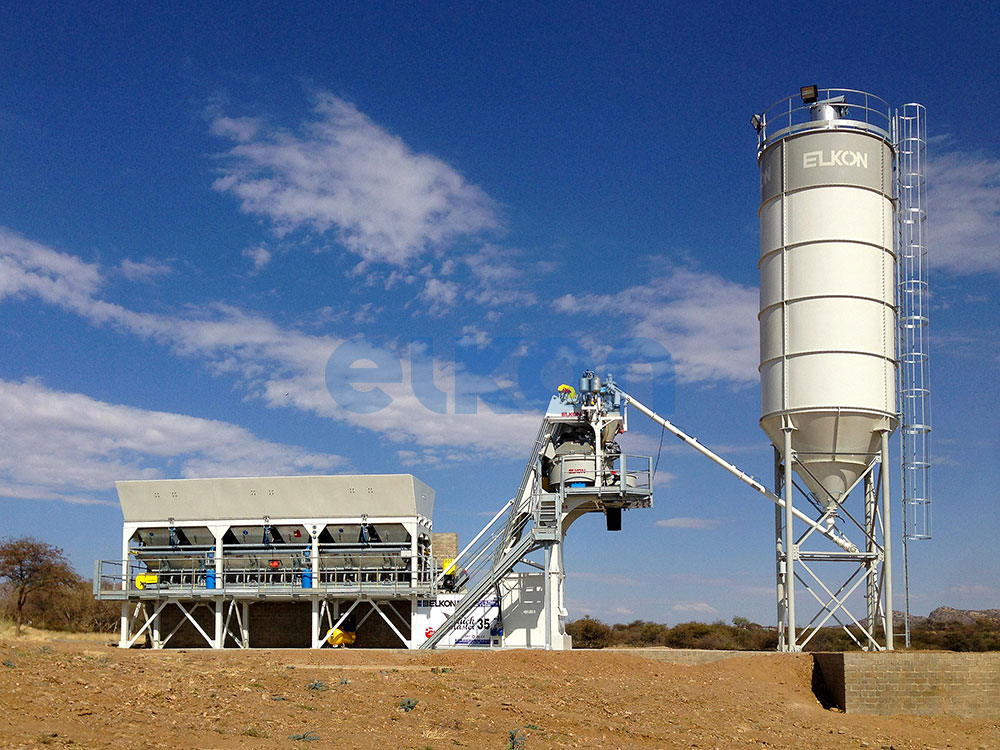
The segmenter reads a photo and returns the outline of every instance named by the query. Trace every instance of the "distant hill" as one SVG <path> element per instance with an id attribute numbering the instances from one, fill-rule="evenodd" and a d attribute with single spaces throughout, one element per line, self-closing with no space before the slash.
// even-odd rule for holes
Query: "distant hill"
<path id="1" fill-rule="evenodd" d="M 927 617 L 910 614 L 910 628 L 938 628 L 950 625 L 972 625 L 980 621 L 986 621 L 1000 626 L 1000 609 L 974 610 L 964 610 L 943 606 L 933 610 Z M 904 623 L 904 612 L 894 611 L 893 616 L 894 625 L 902 627 Z"/>

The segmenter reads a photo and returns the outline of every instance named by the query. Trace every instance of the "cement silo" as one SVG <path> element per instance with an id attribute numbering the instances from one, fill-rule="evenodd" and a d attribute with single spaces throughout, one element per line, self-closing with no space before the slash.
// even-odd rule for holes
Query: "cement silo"
<path id="1" fill-rule="evenodd" d="M 828 96 L 825 90 L 817 100 L 802 106 L 810 119 L 796 123 L 794 117 L 766 134 L 759 156 L 761 175 L 760 236 L 760 323 L 762 410 L 761 425 L 775 446 L 783 447 L 785 430 L 790 431 L 800 479 L 824 507 L 833 507 L 858 480 L 880 448 L 880 435 L 895 428 L 895 257 L 893 245 L 893 150 L 888 118 L 879 122 L 875 116 L 888 111 L 883 102 L 871 96 L 864 110 L 846 103 L 846 95 Z"/>
<path id="2" fill-rule="evenodd" d="M 897 427 L 897 234 L 899 180 L 896 155 L 896 118 L 885 100 L 858 90 L 806 87 L 751 119 L 757 132 L 760 175 L 760 330 L 761 426 L 775 447 L 775 490 L 785 501 L 776 516 L 776 558 L 779 632 L 783 649 L 797 650 L 830 621 L 860 627 L 863 647 L 882 648 L 875 637 L 878 624 L 885 633 L 884 648 L 893 648 L 890 499 L 888 471 L 889 437 Z M 793 525 L 804 509 L 813 522 L 846 538 L 860 533 L 859 542 L 835 550 L 809 547 L 824 540 L 812 526 L 797 534 Z M 796 624 L 795 585 L 805 588 L 821 607 L 799 634 Z M 831 563 L 852 563 L 850 576 L 841 584 L 826 580 Z M 847 601 L 864 585 L 866 617 L 854 616 Z M 847 504 L 853 494 L 864 498 L 858 510 Z"/>

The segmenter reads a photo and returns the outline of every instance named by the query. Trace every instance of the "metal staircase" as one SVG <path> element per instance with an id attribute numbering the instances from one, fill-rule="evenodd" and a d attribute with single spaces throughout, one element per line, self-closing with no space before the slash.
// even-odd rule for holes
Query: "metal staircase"
<path id="1" fill-rule="evenodd" d="M 532 497 L 536 489 L 540 456 L 552 433 L 552 424 L 548 419 L 544 418 L 538 432 L 528 461 L 504 529 L 503 536 L 507 543 L 498 545 L 494 553 L 492 569 L 496 570 L 507 547 L 514 543 L 519 539 L 525 525 L 531 517 L 531 505 Z"/>
<path id="2" fill-rule="evenodd" d="M 540 457 L 552 433 L 552 423 L 546 418 L 542 422 L 517 493 L 455 559 L 453 567 L 466 573 L 466 589 L 461 600 L 446 620 L 419 648 L 434 649 L 447 634 L 486 597 L 493 593 L 500 599 L 499 584 L 525 556 L 548 543 L 554 543 L 560 540 L 558 496 L 540 492 L 539 473 Z M 540 497 L 548 498 L 545 502 L 538 502 Z"/>
<path id="3" fill-rule="evenodd" d="M 528 534 L 502 557 L 499 563 L 490 574 L 480 579 L 478 583 L 469 588 L 450 616 L 419 648 L 423 649 L 431 649 L 436 647 L 452 628 L 497 587 L 500 581 L 523 557 L 534 549 L 536 543 L 532 536 Z"/>

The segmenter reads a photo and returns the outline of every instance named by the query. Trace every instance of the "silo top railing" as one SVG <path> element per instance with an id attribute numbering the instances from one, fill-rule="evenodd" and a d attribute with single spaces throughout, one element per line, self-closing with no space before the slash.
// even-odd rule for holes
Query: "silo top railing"
<path id="1" fill-rule="evenodd" d="M 892 111 L 888 102 L 874 94 L 852 89 L 819 88 L 816 101 L 804 103 L 799 93 L 780 100 L 760 114 L 760 126 L 758 130 L 758 156 L 770 145 L 785 137 L 802 131 L 822 129 L 841 129 L 868 132 L 892 141 Z M 829 120 L 813 120 L 813 107 L 836 99 L 835 106 L 846 108 L 845 117 Z"/>

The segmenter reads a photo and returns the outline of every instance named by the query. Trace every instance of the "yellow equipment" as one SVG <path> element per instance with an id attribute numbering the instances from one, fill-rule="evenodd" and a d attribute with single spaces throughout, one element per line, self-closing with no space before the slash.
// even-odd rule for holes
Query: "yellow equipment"
<path id="1" fill-rule="evenodd" d="M 136 588 L 143 589 L 149 585 L 156 584 L 158 581 L 158 575 L 152 573 L 136 574 L 135 581 Z"/>
<path id="2" fill-rule="evenodd" d="M 346 631 L 336 628 L 330 634 L 327 639 L 331 646 L 335 647 L 344 647 L 352 645 L 356 639 L 356 633 L 354 632 Z"/>

